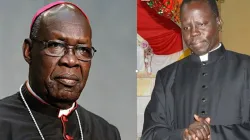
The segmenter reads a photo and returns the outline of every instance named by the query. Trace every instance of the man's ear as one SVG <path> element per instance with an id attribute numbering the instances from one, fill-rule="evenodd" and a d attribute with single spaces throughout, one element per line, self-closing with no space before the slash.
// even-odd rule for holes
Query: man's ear
<path id="1" fill-rule="evenodd" d="M 220 31 L 222 31 L 222 26 L 223 22 L 221 18 L 219 17 L 217 17 L 216 20 L 219 32 Z"/>
<path id="2" fill-rule="evenodd" d="M 32 44 L 32 40 L 30 39 L 25 39 L 23 43 L 23 47 L 22 48 L 23 52 L 23 56 L 25 60 L 28 64 L 31 64 L 31 54 Z"/>

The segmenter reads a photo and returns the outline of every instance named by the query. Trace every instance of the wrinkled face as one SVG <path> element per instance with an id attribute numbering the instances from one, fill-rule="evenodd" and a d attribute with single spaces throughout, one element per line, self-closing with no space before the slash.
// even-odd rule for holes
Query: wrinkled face
<path id="1" fill-rule="evenodd" d="M 80 94 L 84 87 L 86 83 L 88 76 L 91 63 L 89 60 L 89 62 L 81 61 L 76 57 L 73 49 L 68 49 L 63 57 L 56 57 L 50 56 L 45 53 L 43 48 L 44 46 L 43 44 L 36 41 L 32 41 L 32 45 L 30 69 L 30 77 L 29 77 L 32 89 L 43 98 L 43 99 L 51 104 L 61 108 L 68 108 L 74 102 L 79 98 Z M 52 10 L 48 11 L 44 16 L 42 21 L 41 28 L 38 33 L 38 40 L 42 41 L 57 40 L 66 42 L 71 48 L 78 44 L 84 44 L 84 46 L 91 47 L 91 30 L 88 22 L 84 16 L 78 10 L 71 7 L 65 7 L 61 6 L 54 9 L 61 12 L 55 12 Z"/>
<path id="2" fill-rule="evenodd" d="M 217 47 L 219 43 L 219 27 L 221 23 L 221 21 L 217 16 L 217 19 L 209 6 L 210 5 L 206 2 L 195 1 L 186 4 L 182 7 L 181 20 L 182 31 L 183 39 L 186 44 L 192 51 L 193 52 L 198 55 L 202 55 L 207 53 L 211 50 Z"/>

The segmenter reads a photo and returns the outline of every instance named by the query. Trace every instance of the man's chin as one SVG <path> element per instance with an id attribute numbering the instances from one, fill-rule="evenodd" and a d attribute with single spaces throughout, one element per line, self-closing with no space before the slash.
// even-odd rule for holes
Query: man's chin
<path id="1" fill-rule="evenodd" d="M 64 91 L 63 93 L 59 93 L 57 97 L 56 97 L 59 101 L 66 102 L 74 102 L 79 98 L 80 94 L 81 93 L 67 92 L 65 93 Z"/>
<path id="2" fill-rule="evenodd" d="M 71 107 L 74 102 L 77 101 L 80 96 L 82 89 L 83 91 L 84 86 L 81 86 L 81 84 L 78 84 L 74 86 L 70 87 L 68 87 L 57 82 L 57 81 L 52 80 L 47 84 L 48 89 L 46 90 L 48 91 L 47 98 L 49 102 L 49 104 L 53 104 L 53 106 L 55 106 L 59 108 L 68 108 L 69 106 Z"/>
<path id="3" fill-rule="evenodd" d="M 196 52 L 192 52 L 195 54 L 199 56 L 200 56 L 204 55 L 208 53 L 207 51 L 194 51 Z"/>
<path id="4" fill-rule="evenodd" d="M 206 54 L 209 52 L 206 47 L 190 47 L 191 51 L 195 54 L 199 56 Z"/>
<path id="5" fill-rule="evenodd" d="M 56 95 L 52 95 L 49 97 L 49 101 L 50 103 L 48 104 L 51 104 L 56 107 L 58 108 L 65 109 L 69 108 L 71 107 L 73 103 L 77 101 L 80 95 L 80 93 L 64 92 L 60 92 Z"/>

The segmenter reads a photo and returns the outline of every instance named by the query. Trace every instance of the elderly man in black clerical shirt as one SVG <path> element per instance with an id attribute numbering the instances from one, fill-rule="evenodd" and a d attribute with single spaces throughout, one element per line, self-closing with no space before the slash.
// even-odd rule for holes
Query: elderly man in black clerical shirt
<path id="1" fill-rule="evenodd" d="M 72 3 L 61 1 L 56 1 L 40 9 L 35 15 L 32 21 L 30 34 L 30 38 L 26 39 L 23 44 L 23 55 L 25 60 L 29 65 L 29 73 L 28 80 L 20 88 L 19 92 L 11 96 L 5 98 L 0 101 L 0 139 L 5 140 L 79 140 L 120 140 L 120 135 L 116 127 L 115 127 L 100 117 L 88 111 L 82 107 L 76 102 L 80 95 L 85 85 L 87 80 L 92 59 L 96 50 L 92 47 L 91 38 L 91 28 L 87 16 L 79 7 Z"/>
<path id="2" fill-rule="evenodd" d="M 174 63 L 164 68 L 157 73 L 155 86 L 149 103 L 146 108 L 145 113 L 143 133 L 142 140 L 232 140 L 250 140 L 250 75 L 250 58 L 249 56 L 226 50 L 223 44 L 219 42 L 219 33 L 222 28 L 222 24 L 217 7 L 216 0 L 183 0 L 181 7 L 181 11 L 180 15 L 182 32 L 184 43 L 191 49 L 192 54 L 184 59 Z M 240 47 L 247 47 L 245 46 L 237 46 Z"/>

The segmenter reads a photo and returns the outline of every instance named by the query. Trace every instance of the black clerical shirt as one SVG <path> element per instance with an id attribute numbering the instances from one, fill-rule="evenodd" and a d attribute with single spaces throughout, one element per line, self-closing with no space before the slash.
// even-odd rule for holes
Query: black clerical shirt
<path id="1" fill-rule="evenodd" d="M 45 104 L 41 102 L 30 93 L 25 84 L 21 89 L 25 99 L 30 107 L 32 112 L 45 139 L 46 140 L 64 140 L 73 138 L 75 140 L 81 140 L 81 136 L 79 127 L 79 123 L 76 114 L 74 110 L 76 109 L 79 115 L 81 121 L 81 125 L 83 132 L 84 140 L 120 140 L 120 136 L 117 128 L 110 124 L 106 121 L 100 117 L 88 111 L 79 105 L 77 105 L 71 113 L 66 116 L 62 116 L 61 118 L 58 118 L 58 114 L 60 110 L 49 105 Z M 42 140 L 31 117 L 20 96 L 20 92 L 19 92 L 11 96 L 5 98 L 0 101 L 0 140 Z"/>
<path id="2" fill-rule="evenodd" d="M 199 56 L 193 54 L 186 58 L 170 65 L 164 68 L 157 73 L 155 85 L 151 99 L 145 111 L 143 133 L 142 140 L 181 140 L 183 131 L 187 127 L 194 122 L 194 113 L 202 117 L 211 117 L 211 140 L 250 140 L 250 125 L 249 121 L 250 117 L 250 94 L 249 90 L 250 82 L 250 57 L 246 55 L 241 54 L 226 50 L 223 45 L 220 48 L 208 54 L 208 62 L 201 62 Z"/>

